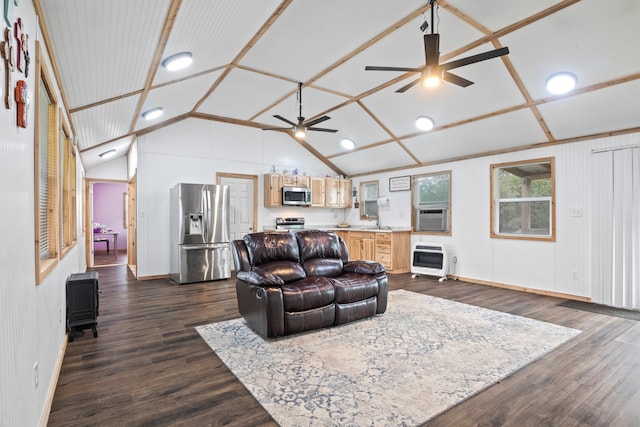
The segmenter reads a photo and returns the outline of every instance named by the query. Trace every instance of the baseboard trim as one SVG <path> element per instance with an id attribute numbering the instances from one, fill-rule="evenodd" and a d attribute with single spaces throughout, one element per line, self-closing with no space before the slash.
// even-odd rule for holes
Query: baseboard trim
<path id="1" fill-rule="evenodd" d="M 170 279 L 170 275 L 168 274 L 165 274 L 161 275 L 145 276 L 137 277 L 137 280 L 142 281 L 152 280 L 161 279 Z"/>
<path id="2" fill-rule="evenodd" d="M 452 279 L 472 283 L 496 287 L 530 293 L 548 296 L 585 302 L 591 302 L 591 298 L 582 296 L 557 292 L 541 290 L 537 289 L 519 286 L 511 285 L 471 278 L 452 275 L 447 276 Z"/>
<path id="3" fill-rule="evenodd" d="M 45 427 L 48 425 L 48 421 L 55 393 L 65 354 L 68 341 L 68 334 L 65 334 L 61 348 L 59 352 L 57 360 L 52 379 L 49 385 L 45 402 L 41 415 L 39 423 L 40 427 Z"/>

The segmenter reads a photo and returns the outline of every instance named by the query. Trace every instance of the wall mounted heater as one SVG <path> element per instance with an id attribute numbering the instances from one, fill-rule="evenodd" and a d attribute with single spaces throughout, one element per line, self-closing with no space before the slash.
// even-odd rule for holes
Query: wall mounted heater
<path id="1" fill-rule="evenodd" d="M 412 277 L 416 277 L 420 275 L 438 276 L 440 281 L 446 281 L 448 269 L 448 255 L 445 246 L 441 244 L 433 244 L 421 242 L 417 242 L 413 244 L 412 253 L 412 260 L 411 269 Z"/>

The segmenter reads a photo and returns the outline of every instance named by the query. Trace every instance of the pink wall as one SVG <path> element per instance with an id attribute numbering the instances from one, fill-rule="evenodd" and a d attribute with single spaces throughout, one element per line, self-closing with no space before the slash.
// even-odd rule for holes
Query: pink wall
<path id="1" fill-rule="evenodd" d="M 123 219 L 124 211 L 124 200 L 123 193 L 127 192 L 127 183 L 93 183 L 93 222 L 103 224 L 115 232 L 119 232 L 118 239 L 118 252 L 121 253 L 127 249 L 127 231 L 124 225 Z"/>

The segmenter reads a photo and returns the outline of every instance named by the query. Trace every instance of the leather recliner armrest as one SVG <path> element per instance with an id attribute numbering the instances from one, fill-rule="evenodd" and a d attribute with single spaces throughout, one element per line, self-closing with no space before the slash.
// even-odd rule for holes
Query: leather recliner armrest
<path id="1" fill-rule="evenodd" d="M 251 284 L 260 286 L 269 285 L 273 285 L 280 286 L 284 284 L 284 280 L 280 277 L 274 274 L 270 273 L 266 273 L 262 274 L 254 271 L 238 271 L 237 274 L 237 279 L 247 282 Z"/>
<path id="2" fill-rule="evenodd" d="M 372 261 L 358 260 L 349 262 L 344 265 L 344 273 L 352 273 L 372 275 L 375 275 L 386 272 L 386 268 L 380 263 Z"/>

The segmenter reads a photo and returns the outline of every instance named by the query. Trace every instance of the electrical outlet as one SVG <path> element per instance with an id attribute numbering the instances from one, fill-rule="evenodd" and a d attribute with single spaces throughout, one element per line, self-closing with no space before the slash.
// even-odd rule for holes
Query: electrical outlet
<path id="1" fill-rule="evenodd" d="M 579 278 L 578 272 L 576 271 L 572 271 L 571 276 L 572 279 L 574 280 L 578 280 Z"/>
<path id="2" fill-rule="evenodd" d="M 37 360 L 34 364 L 33 368 L 34 372 L 34 383 L 36 389 L 38 386 L 39 379 L 38 376 L 38 365 Z"/>
<path id="3" fill-rule="evenodd" d="M 570 209 L 570 216 L 573 217 L 582 217 L 583 215 L 583 209 L 578 207 L 574 207 Z"/>
<path id="4" fill-rule="evenodd" d="M 62 323 L 62 309 L 63 308 L 59 307 L 59 323 Z"/>
<path id="5" fill-rule="evenodd" d="M 457 257 L 458 256 L 454 256 L 452 259 L 452 261 L 455 265 L 456 264 L 458 260 Z"/>

